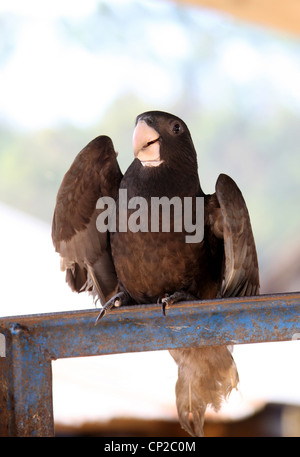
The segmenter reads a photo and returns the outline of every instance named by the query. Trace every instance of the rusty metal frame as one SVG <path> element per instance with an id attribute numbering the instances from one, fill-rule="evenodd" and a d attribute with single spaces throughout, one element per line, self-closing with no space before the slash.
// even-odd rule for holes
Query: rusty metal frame
<path id="1" fill-rule="evenodd" d="M 171 308 L 164 318 L 159 305 L 145 305 L 115 309 L 96 326 L 94 324 L 98 311 L 90 310 L 0 318 L 0 436 L 54 436 L 54 430 L 52 396 L 52 376 L 51 361 L 60 358 L 170 349 L 172 348 L 291 340 L 300 337 L 300 292 L 296 293 L 269 295 L 180 303 Z"/>

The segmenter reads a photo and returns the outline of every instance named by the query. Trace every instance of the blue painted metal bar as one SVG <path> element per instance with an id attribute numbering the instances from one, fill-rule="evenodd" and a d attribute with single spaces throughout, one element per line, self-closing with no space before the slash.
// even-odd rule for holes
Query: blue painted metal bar
<path id="1" fill-rule="evenodd" d="M 9 333 L 4 329 L 5 339 L 5 348 L 4 353 L 5 357 L 0 357 L 0 436 L 53 436 L 54 432 L 52 397 L 52 373 L 51 360 L 48 355 L 46 350 L 40 348 L 36 339 L 32 337 L 30 330 L 20 324 L 16 323 L 9 327 Z"/>
<path id="2" fill-rule="evenodd" d="M 75 311 L 71 312 L 0 318 L 0 353 L 5 356 L 0 358 L 0 436 L 48 436 L 54 433 L 52 405 L 52 387 L 51 360 L 59 358 L 169 349 L 180 347 L 202 346 L 291 340 L 300 334 L 300 293 L 292 293 L 250 297 L 245 297 L 180 303 L 173 306 L 164 318 L 159 305 L 145 305 L 115 309 L 95 326 L 94 323 L 99 310 Z"/>

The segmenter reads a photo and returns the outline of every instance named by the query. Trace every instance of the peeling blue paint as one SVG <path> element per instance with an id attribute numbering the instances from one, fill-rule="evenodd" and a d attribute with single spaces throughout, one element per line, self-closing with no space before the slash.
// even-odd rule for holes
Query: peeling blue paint
<path id="1" fill-rule="evenodd" d="M 236 344 L 291 340 L 300 334 L 300 293 L 292 293 L 253 297 L 247 297 L 179 303 L 171 307 L 167 312 L 167 316 L 163 316 L 159 305 L 143 305 L 115 309 L 96 325 L 94 325 L 98 310 L 92 310 L 0 318 L 0 352 L 4 337 L 6 357 L 0 357 L 0 436 L 50 436 L 54 434 L 52 403 L 52 383 L 51 360 L 60 358 L 170 349 L 180 347 Z"/>

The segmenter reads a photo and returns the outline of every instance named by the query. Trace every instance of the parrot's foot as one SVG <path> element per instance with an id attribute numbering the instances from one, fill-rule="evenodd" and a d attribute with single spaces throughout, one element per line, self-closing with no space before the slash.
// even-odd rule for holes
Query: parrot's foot
<path id="1" fill-rule="evenodd" d="M 115 295 L 109 300 L 108 300 L 102 308 L 95 322 L 95 326 L 111 309 L 115 307 L 119 307 L 122 305 L 126 305 L 132 303 L 132 301 L 129 295 L 125 292 L 120 292 Z"/>
<path id="2" fill-rule="evenodd" d="M 162 307 L 162 311 L 164 316 L 166 315 L 166 309 L 168 309 L 174 304 L 181 301 L 195 300 L 197 298 L 196 297 L 189 293 L 185 291 L 177 291 L 171 295 L 165 294 L 159 297 L 157 303 L 161 303 Z"/>

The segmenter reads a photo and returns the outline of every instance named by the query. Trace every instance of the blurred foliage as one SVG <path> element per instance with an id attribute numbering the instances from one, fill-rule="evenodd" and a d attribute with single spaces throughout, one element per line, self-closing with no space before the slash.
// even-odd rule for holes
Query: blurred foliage
<path id="1" fill-rule="evenodd" d="M 224 75 L 217 75 L 217 62 L 225 42 L 234 38 L 249 40 L 259 47 L 268 47 L 276 35 L 255 27 L 240 26 L 234 21 L 226 21 L 218 16 L 204 16 L 195 13 L 194 9 L 165 4 L 164 10 L 147 9 L 147 2 L 134 2 L 130 4 L 113 6 L 108 2 L 99 2 L 96 13 L 84 19 L 60 19 L 56 26 L 61 38 L 96 53 L 125 54 L 136 62 L 147 58 L 168 70 L 178 82 L 178 90 L 169 101 L 153 106 L 130 88 L 114 100 L 100 119 L 91 126 L 85 127 L 67 124 L 36 131 L 21 131 L 0 122 L 0 199 L 5 202 L 50 222 L 52 217 L 56 194 L 62 178 L 78 152 L 92 139 L 98 135 L 105 134 L 111 137 L 118 152 L 120 165 L 124 172 L 132 160 L 131 141 L 135 118 L 141 112 L 151 109 L 159 109 L 171 112 L 183 118 L 190 128 L 198 154 L 200 178 L 204 192 L 212 194 L 218 174 L 222 172 L 227 173 L 234 178 L 244 194 L 250 213 L 262 265 L 268 258 L 268 250 L 273 248 L 285 238 L 297 234 L 299 230 L 300 157 L 299 106 L 290 107 L 283 96 L 276 99 L 265 80 L 255 84 L 228 85 L 220 92 L 218 83 Z M 168 58 L 150 41 L 150 32 L 162 33 L 164 26 L 175 22 L 185 36 L 188 52 L 176 52 L 171 40 L 165 39 L 164 48 L 170 50 Z M 8 33 L 11 38 L 4 41 L 0 48 L 0 56 L 11 52 L 15 35 Z M 297 51 L 300 42 L 283 37 L 275 37 L 281 47 L 288 41 L 291 48 Z M 208 97 L 207 86 L 213 74 L 215 78 L 215 93 Z M 0 16 L 0 23 L 8 24 Z"/>

